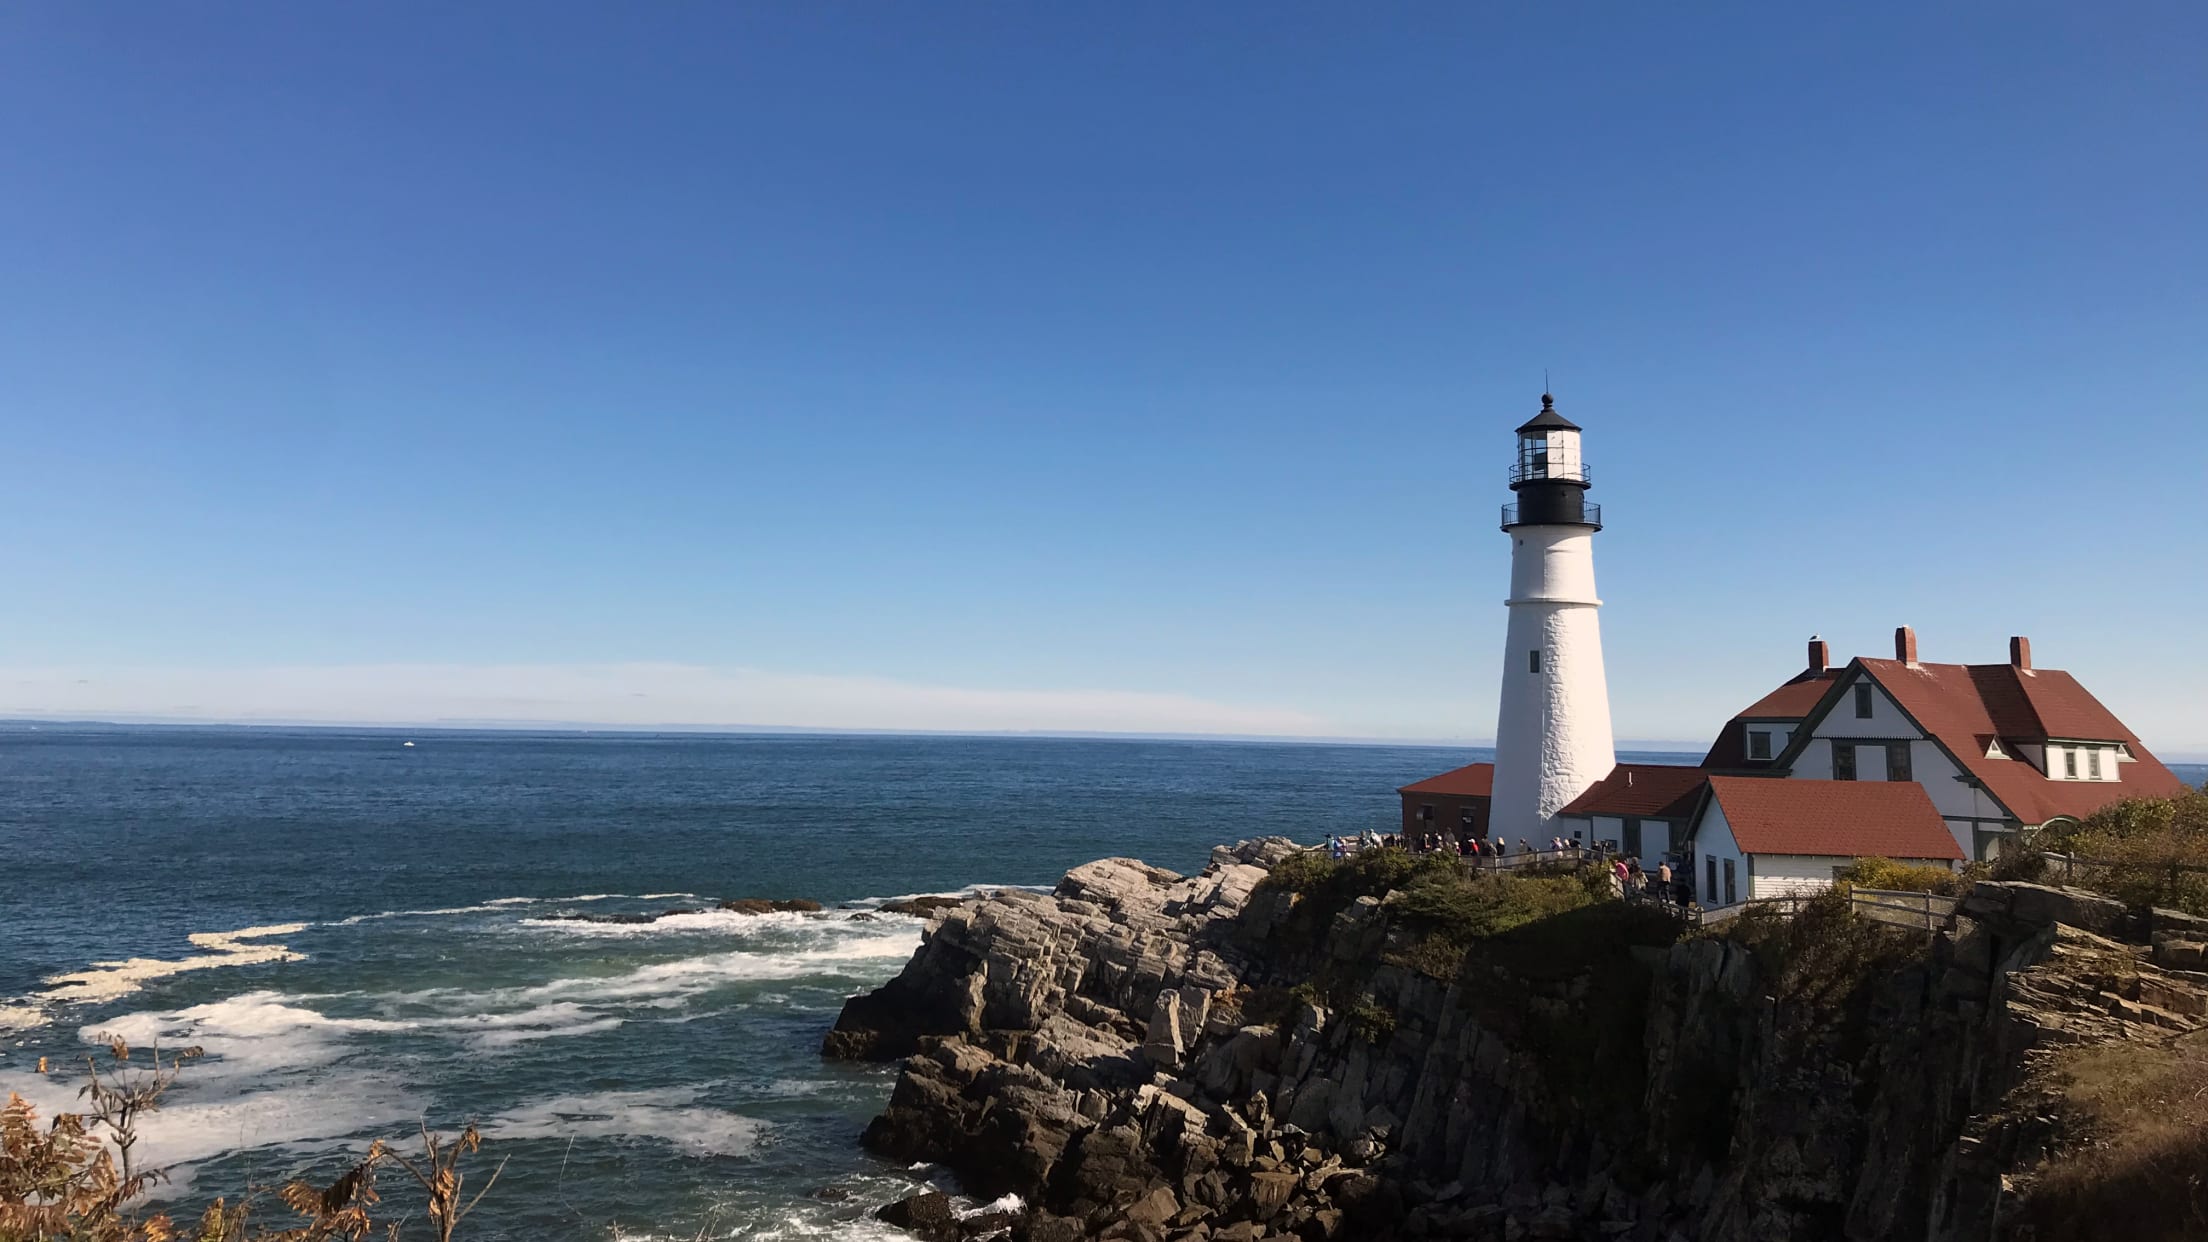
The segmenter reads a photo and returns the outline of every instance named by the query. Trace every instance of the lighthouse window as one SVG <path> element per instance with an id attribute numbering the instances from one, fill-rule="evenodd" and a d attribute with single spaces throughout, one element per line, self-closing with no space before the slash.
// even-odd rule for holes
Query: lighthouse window
<path id="1" fill-rule="evenodd" d="M 1529 658 L 1528 663 L 1530 673 L 1539 674 L 1542 670 L 1541 649 L 1531 649 L 1528 654 Z"/>

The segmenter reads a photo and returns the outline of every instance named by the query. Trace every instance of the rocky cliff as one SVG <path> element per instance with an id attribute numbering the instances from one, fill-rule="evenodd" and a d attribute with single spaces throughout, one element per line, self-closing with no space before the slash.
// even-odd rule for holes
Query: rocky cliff
<path id="1" fill-rule="evenodd" d="M 2064 1046 L 2113 1041 L 2166 1042 L 2208 1022 L 2207 924 L 2175 915 L 2142 918 L 2093 895 L 2027 885 L 1979 884 L 1951 930 L 1933 934 L 1854 925 L 1843 908 L 1694 937 L 1615 902 L 1563 914 L 1441 954 L 1390 897 L 1366 895 L 1333 910 L 1265 878 L 1294 848 L 1274 839 L 1219 849 L 1201 874 L 1183 877 L 1122 858 L 1077 867 L 1050 895 L 1007 890 L 938 912 L 923 945 L 896 981 L 849 1003 L 824 1048 L 831 1057 L 907 1059 L 890 1104 L 864 1136 L 884 1156 L 943 1164 L 976 1196 L 1021 1195 L 1026 1210 L 988 1223 L 1040 1242 L 1095 1238 L 1253 1242 L 1258 1238 L 1919 1239 L 2003 1237 L 2018 1188 L 2064 1127 L 2032 1068 Z M 975 1231 L 940 1213 L 924 1231 L 947 1238 Z"/>

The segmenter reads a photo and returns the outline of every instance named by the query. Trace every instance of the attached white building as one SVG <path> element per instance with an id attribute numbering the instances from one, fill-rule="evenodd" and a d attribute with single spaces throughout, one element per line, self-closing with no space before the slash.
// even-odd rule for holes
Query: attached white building
<path id="1" fill-rule="evenodd" d="M 1912 782 L 1863 782 L 1777 779 L 1754 776 L 1709 776 L 1693 823 L 1691 871 L 1699 904 L 1710 910 L 1755 900 L 1812 894 L 1830 888 L 1841 871 L 1861 857 L 1883 857 L 1918 865 L 1953 867 L 1964 857 L 1923 786 Z"/>
<path id="2" fill-rule="evenodd" d="M 1826 691 L 1796 727 L 1770 767 L 1794 779 L 1914 783 L 1925 789 L 1965 858 L 1991 858 L 2021 833 L 2064 820 L 2077 820 L 2126 797 L 2175 795 L 2186 788 L 2128 728 L 2066 671 L 2033 668 L 2029 640 L 2012 637 L 2008 663 L 1977 665 L 1920 662 L 1913 630 L 1897 629 L 1894 659 L 1858 658 L 1836 673 Z"/>

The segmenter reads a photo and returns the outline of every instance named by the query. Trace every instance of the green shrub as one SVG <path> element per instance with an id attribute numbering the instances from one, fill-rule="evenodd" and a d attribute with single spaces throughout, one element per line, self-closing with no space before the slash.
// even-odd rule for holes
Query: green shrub
<path id="1" fill-rule="evenodd" d="M 1907 864 L 1880 857 L 1871 857 L 1858 860 L 1842 872 L 1839 879 L 1845 883 L 1865 888 L 1949 895 L 1958 895 L 1968 890 L 1972 879 L 1945 867 Z"/>
<path id="2" fill-rule="evenodd" d="M 1426 877 L 1400 891 L 1391 903 L 1407 924 L 1460 945 L 1490 937 L 1536 921 L 1593 904 L 1595 899 L 1576 875 L 1527 876 L 1482 872 L 1467 877 L 1454 874 Z"/>
<path id="3" fill-rule="evenodd" d="M 1753 906 L 1715 930 L 1716 935 L 1750 946 L 1780 1002 L 1804 1005 L 1814 1011 L 1831 1011 L 1853 1001 L 1875 977 L 1927 951 L 1922 936 L 1854 917 L 1849 891 L 1838 886 L 1809 898 L 1791 915 L 1767 906 Z"/>
<path id="4" fill-rule="evenodd" d="M 2208 871 L 2196 870 L 2208 865 L 2208 793 L 2190 790 L 2171 798 L 2133 798 L 2114 803 L 2077 822 L 2051 827 L 2038 834 L 2024 853 L 2031 855 L 2032 875 L 2021 874 L 2027 865 L 2020 862 L 2013 878 L 2033 878 L 2085 887 L 2113 896 L 2135 908 L 2160 906 L 2208 916 Z M 2082 864 L 2073 867 L 2049 866 L 2037 858 L 2039 850 L 2071 854 Z"/>
<path id="5" fill-rule="evenodd" d="M 1399 849 L 1371 849 L 1337 862 L 1317 850 L 1296 855 L 1275 866 L 1259 887 L 1295 893 L 1298 899 L 1281 932 L 1290 942 L 1316 951 L 1336 917 L 1363 896 L 1382 897 L 1393 891 L 1421 883 L 1436 882 L 1458 875 L 1456 860 L 1442 855 L 1414 855 Z"/>
<path id="6" fill-rule="evenodd" d="M 1350 1007 L 1343 1019 L 1350 1033 L 1365 1042 L 1377 1045 L 1384 1043 L 1396 1028 L 1397 1018 L 1394 1012 L 1368 999 Z"/>

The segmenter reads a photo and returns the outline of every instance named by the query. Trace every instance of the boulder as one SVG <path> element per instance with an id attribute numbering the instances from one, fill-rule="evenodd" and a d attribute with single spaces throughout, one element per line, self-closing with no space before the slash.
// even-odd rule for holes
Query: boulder
<path id="1" fill-rule="evenodd" d="M 818 913 L 824 908 L 819 902 L 800 898 L 782 899 L 740 898 L 721 901 L 718 908 L 740 914 L 755 915 L 771 913 Z"/>
<path id="2" fill-rule="evenodd" d="M 899 914 L 921 917 L 928 917 L 963 904 L 967 898 L 945 895 L 925 895 L 917 897 L 884 902 L 877 910 L 882 913 Z"/>
<path id="3" fill-rule="evenodd" d="M 930 1242 L 958 1242 L 963 1233 L 957 1213 L 948 1196 L 939 1192 L 928 1191 L 915 1194 L 882 1207 L 875 1214 L 877 1219 L 896 1227 L 905 1229 Z"/>

